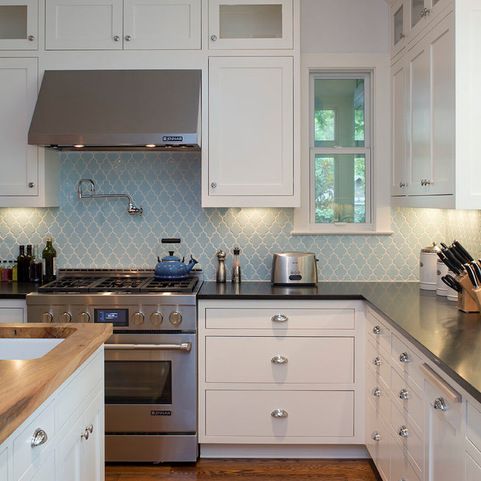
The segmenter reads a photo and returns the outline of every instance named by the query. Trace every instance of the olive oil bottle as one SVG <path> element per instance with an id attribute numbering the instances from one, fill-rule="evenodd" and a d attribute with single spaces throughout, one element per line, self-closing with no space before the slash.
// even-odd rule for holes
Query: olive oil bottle
<path id="1" fill-rule="evenodd" d="M 46 245 L 42 252 L 43 272 L 43 282 L 46 283 L 50 282 L 56 279 L 56 258 L 57 254 L 55 249 L 53 246 L 51 237 L 47 237 L 46 241 Z"/>

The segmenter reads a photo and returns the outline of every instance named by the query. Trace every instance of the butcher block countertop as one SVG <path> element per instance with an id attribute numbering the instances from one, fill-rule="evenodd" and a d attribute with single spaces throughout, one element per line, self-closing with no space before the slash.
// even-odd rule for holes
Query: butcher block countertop
<path id="1" fill-rule="evenodd" d="M 33 325 L 17 324 L 6 324 L 0 325 L 0 339 L 9 338 L 43 338 L 66 339 L 43 356 L 37 359 L 27 360 L 0 360 L 0 445 L 83 364 L 112 334 L 112 324 L 49 324 L 37 323 Z"/>

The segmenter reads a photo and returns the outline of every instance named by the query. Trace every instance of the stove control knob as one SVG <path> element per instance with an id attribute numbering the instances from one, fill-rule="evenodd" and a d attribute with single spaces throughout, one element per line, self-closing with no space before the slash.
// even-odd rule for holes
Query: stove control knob
<path id="1" fill-rule="evenodd" d="M 72 315 L 68 312 L 64 312 L 61 317 L 61 321 L 67 323 L 68 323 L 72 321 Z"/>
<path id="2" fill-rule="evenodd" d="M 143 324 L 145 319 L 144 314 L 140 312 L 136 312 L 133 316 L 133 321 L 136 326 L 139 326 Z"/>
<path id="3" fill-rule="evenodd" d="M 53 321 L 54 319 L 52 314 L 50 312 L 46 312 L 42 314 L 41 318 L 41 322 L 48 323 L 54 322 Z"/>
<path id="4" fill-rule="evenodd" d="M 79 317 L 79 321 L 82 323 L 89 323 L 91 319 L 90 314 L 87 312 L 82 312 Z"/>
<path id="5" fill-rule="evenodd" d="M 151 323 L 155 326 L 160 326 L 163 321 L 163 317 L 162 313 L 158 312 L 155 312 L 150 315 L 150 319 Z"/>
<path id="6" fill-rule="evenodd" d="M 180 312 L 176 311 L 173 312 L 172 311 L 169 317 L 169 320 L 172 325 L 177 326 L 181 324 L 182 320 L 182 315 Z"/>

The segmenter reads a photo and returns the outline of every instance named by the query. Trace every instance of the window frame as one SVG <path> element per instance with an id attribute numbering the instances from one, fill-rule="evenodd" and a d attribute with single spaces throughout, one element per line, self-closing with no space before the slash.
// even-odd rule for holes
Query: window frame
<path id="1" fill-rule="evenodd" d="M 301 182 L 306 188 L 301 189 L 301 206 L 294 210 L 294 223 L 291 235 L 391 235 L 390 194 L 391 154 L 391 126 L 390 66 L 389 59 L 383 54 L 354 53 L 352 54 L 303 54 L 301 60 Z M 310 148 L 314 146 L 314 103 L 313 99 L 314 91 L 311 85 L 314 75 L 337 77 L 342 76 L 359 78 L 364 74 L 368 74 L 370 78 L 369 100 L 365 98 L 366 118 L 369 114 L 370 124 L 370 131 L 365 134 L 370 143 L 361 148 L 353 147 L 353 153 L 364 153 L 368 149 L 366 179 L 369 178 L 366 195 L 370 202 L 370 216 L 369 223 L 358 223 L 315 224 L 314 199 L 313 153 Z M 340 153 L 342 149 L 332 148 L 331 153 Z M 322 153 L 329 153 L 328 148 L 321 148 Z M 343 148 L 345 154 L 347 148 Z"/>

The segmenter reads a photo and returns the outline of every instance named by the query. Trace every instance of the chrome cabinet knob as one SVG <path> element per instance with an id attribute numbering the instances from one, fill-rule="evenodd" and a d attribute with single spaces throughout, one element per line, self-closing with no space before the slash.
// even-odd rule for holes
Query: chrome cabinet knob
<path id="1" fill-rule="evenodd" d="M 33 35 L 28 35 L 27 38 L 28 41 L 33 42 L 35 40 L 35 36 Z"/>
<path id="2" fill-rule="evenodd" d="M 29 182 L 28 185 L 29 188 L 33 188 L 35 187 L 35 183 L 33 182 Z"/>
<path id="3" fill-rule="evenodd" d="M 399 393 L 399 398 L 402 400 L 408 400 L 409 398 L 409 393 L 406 389 L 402 389 Z"/>
<path id="4" fill-rule="evenodd" d="M 133 321 L 135 325 L 139 326 L 143 324 L 144 322 L 145 317 L 143 313 L 139 312 L 135 312 L 133 316 Z"/>
<path id="5" fill-rule="evenodd" d="M 404 352 L 399 356 L 399 361 L 402 363 L 409 363 L 410 361 L 410 357 L 409 357 L 408 353 Z"/>
<path id="6" fill-rule="evenodd" d="M 373 361 L 373 363 L 374 365 L 379 367 L 380 365 L 381 367 L 382 361 L 381 359 L 378 355 Z"/>
<path id="7" fill-rule="evenodd" d="M 68 312 L 64 312 L 61 317 L 62 321 L 63 322 L 68 323 L 72 321 L 72 315 Z"/>
<path id="8" fill-rule="evenodd" d="M 284 365 L 288 363 L 288 358 L 285 357 L 280 355 L 276 355 L 271 359 L 271 363 L 277 365 Z"/>
<path id="9" fill-rule="evenodd" d="M 381 333 L 381 327 L 379 326 L 375 326 L 374 328 L 373 326 L 372 332 L 376 335 L 380 335 Z"/>
<path id="10" fill-rule="evenodd" d="M 82 434 L 81 433 L 81 438 L 87 441 L 89 439 L 90 433 L 88 429 L 86 428 Z"/>
<path id="11" fill-rule="evenodd" d="M 91 423 L 88 427 L 87 425 L 87 428 L 86 428 L 89 433 L 92 434 L 94 430 L 94 427 Z"/>
<path id="12" fill-rule="evenodd" d="M 286 315 L 282 314 L 275 314 L 271 319 L 272 322 L 282 323 L 288 321 L 288 317 Z"/>
<path id="13" fill-rule="evenodd" d="M 155 326 L 160 326 L 163 321 L 163 317 L 162 313 L 158 312 L 155 312 L 150 315 L 150 319 L 151 323 Z"/>
<path id="14" fill-rule="evenodd" d="M 381 436 L 380 433 L 376 432 L 373 432 L 371 436 L 371 439 L 377 442 L 379 442 L 381 440 Z"/>
<path id="15" fill-rule="evenodd" d="M 79 317 L 79 321 L 82 323 L 89 323 L 91 319 L 90 314 L 87 312 L 82 312 Z"/>
<path id="16" fill-rule="evenodd" d="M 115 35 L 114 37 L 113 35 L 113 39 L 115 42 L 119 42 L 120 41 L 120 37 L 119 35 Z"/>
<path id="17" fill-rule="evenodd" d="M 53 321 L 54 319 L 52 314 L 50 312 L 46 312 L 42 314 L 41 318 L 41 322 L 48 323 L 54 322 Z"/>
<path id="18" fill-rule="evenodd" d="M 275 410 L 271 412 L 271 416 L 274 418 L 278 419 L 287 418 L 288 416 L 288 412 L 282 409 L 275 409 Z"/>
<path id="19" fill-rule="evenodd" d="M 130 35 L 126 35 L 125 37 L 125 41 L 130 42 L 132 40 L 132 36 Z"/>
<path id="20" fill-rule="evenodd" d="M 448 406 L 444 398 L 438 398 L 433 402 L 433 406 L 435 410 L 439 410 L 443 412 L 445 412 L 448 410 Z"/>
<path id="21" fill-rule="evenodd" d="M 405 426 L 401 426 L 398 432 L 399 436 L 404 438 L 408 438 L 409 434 L 408 428 Z"/>
<path id="22" fill-rule="evenodd" d="M 379 397 L 377 398 L 381 397 L 382 393 L 380 389 L 377 387 L 372 391 L 372 395 L 375 397 Z"/>
<path id="23" fill-rule="evenodd" d="M 31 443 L 30 444 L 32 448 L 37 447 L 44 444 L 48 441 L 48 437 L 46 432 L 43 429 L 39 428 L 35 430 L 31 439 Z"/>
<path id="24" fill-rule="evenodd" d="M 212 42 L 213 41 L 214 42 L 218 40 L 218 39 L 217 35 L 213 34 L 212 34 L 210 38 Z"/>
<path id="25" fill-rule="evenodd" d="M 182 320 L 182 314 L 176 310 L 169 315 L 169 320 L 172 325 L 177 326 L 181 324 Z"/>
<path id="26" fill-rule="evenodd" d="M 210 185 L 212 189 L 213 189 L 217 188 L 217 184 L 216 182 L 212 182 Z"/>

